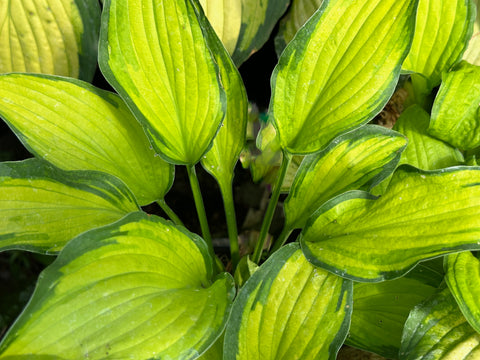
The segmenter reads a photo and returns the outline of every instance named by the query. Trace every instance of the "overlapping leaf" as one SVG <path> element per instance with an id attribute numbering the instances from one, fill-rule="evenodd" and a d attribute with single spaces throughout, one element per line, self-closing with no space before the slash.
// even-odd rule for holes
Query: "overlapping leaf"
<path id="1" fill-rule="evenodd" d="M 410 314 L 406 322 L 404 332 L 402 338 L 402 345 L 399 354 L 399 360 L 432 360 L 441 359 L 445 360 L 449 359 L 454 360 L 471 360 L 479 358 L 480 354 L 480 336 L 468 323 L 463 316 L 448 288 L 445 289 L 414 309 Z"/>
<path id="2" fill-rule="evenodd" d="M 64 172 L 36 159 L 32 159 L 21 162 L 5 162 L 0 164 L 0 250 L 18 249 L 55 252 L 61 250 L 66 243 L 78 234 L 90 229 L 112 223 L 120 219 L 130 212 L 137 211 L 138 207 L 133 196 L 127 187 L 115 177 L 104 173 L 87 171 L 83 172 Z"/>
<path id="3" fill-rule="evenodd" d="M 475 21 L 473 28 L 473 33 L 466 50 L 463 55 L 463 59 L 474 65 L 480 66 L 480 10 L 479 12 L 480 3 L 478 0 L 474 0 L 477 8 L 477 13 Z"/>
<path id="4" fill-rule="evenodd" d="M 96 67 L 98 35 L 100 24 L 100 10 L 97 0 L 5 0 L 0 3 L 0 73 L 15 72 L 32 72 L 61 75 L 79 78 L 89 81 L 93 78 Z"/>
<path id="5" fill-rule="evenodd" d="M 378 126 L 366 126 L 356 131 L 348 133 L 336 139 L 322 152 L 305 157 L 298 170 L 290 192 L 284 204 L 286 220 L 285 228 L 290 230 L 303 227 L 309 217 L 321 204 L 340 193 L 359 188 L 368 183 L 374 185 L 388 176 L 395 168 L 406 145 L 406 139 L 397 133 Z"/>
<path id="6" fill-rule="evenodd" d="M 222 126 L 215 138 L 211 148 L 202 159 L 202 164 L 206 170 L 214 176 L 221 185 L 223 189 L 230 188 L 234 173 L 233 170 L 238 160 L 239 156 L 245 145 L 246 129 L 248 118 L 248 104 L 246 92 L 242 79 L 231 59 L 205 18 L 202 12 L 198 11 L 197 16 L 205 32 L 205 36 L 210 49 L 212 49 L 214 57 L 219 68 L 223 88 L 225 89 L 227 97 L 227 109 Z"/>
<path id="7" fill-rule="evenodd" d="M 173 167 L 155 155 L 141 127 L 122 100 L 116 95 L 95 88 L 89 84 L 71 79 L 42 76 L 12 74 L 0 76 L 0 114 L 7 122 L 28 149 L 37 156 L 44 159 L 65 170 L 99 170 L 115 175 L 127 184 L 142 206 L 164 197 L 173 180 Z"/>
<path id="8" fill-rule="evenodd" d="M 426 79 L 426 87 L 428 91 L 440 83 L 442 72 L 448 71 L 454 64 L 460 60 L 466 48 L 473 31 L 473 24 L 475 20 L 475 6 L 473 0 L 419 0 L 416 20 L 415 33 L 411 49 L 403 65 L 403 70 L 420 74 Z"/>
<path id="9" fill-rule="evenodd" d="M 345 277 L 362 281 L 373 282 L 400 277 L 407 272 L 419 261 L 466 249 L 480 249 L 480 220 L 478 216 L 480 209 L 480 167 L 460 167 L 428 172 L 424 172 L 410 167 L 402 167 L 395 173 L 387 190 L 381 197 L 377 198 L 364 192 L 354 191 L 339 196 L 324 204 L 310 219 L 301 235 L 302 248 L 308 259 L 316 265 L 326 268 Z"/>
<path id="10" fill-rule="evenodd" d="M 208 149 L 221 124 L 225 109 L 225 95 L 219 83 L 218 72 L 196 16 L 190 0 L 171 1 L 155 0 L 112 0 L 105 3 L 103 12 L 99 62 L 103 73 L 108 80 L 126 101 L 145 128 L 154 148 L 168 161 L 180 164 L 196 164 Z"/>
<path id="11" fill-rule="evenodd" d="M 403 112 L 395 124 L 393 129 L 398 131 L 406 136 L 409 140 L 406 150 L 402 154 L 400 164 L 408 164 L 424 170 L 432 170 L 444 168 L 461 164 L 464 160 L 462 153 L 457 149 L 448 144 L 429 135 L 427 131 L 430 121 L 430 115 L 418 105 L 414 104 Z"/>
<path id="12" fill-rule="evenodd" d="M 112 225 L 85 233 L 68 244 L 57 260 L 42 273 L 36 289 L 27 307 L 5 337 L 0 347 L 0 358 L 18 358 L 32 354 L 46 358 L 78 359 L 83 358 L 131 358 L 140 359 L 163 358 L 195 358 L 214 342 L 223 328 L 234 293 L 233 281 L 230 275 L 225 273 L 217 277 L 213 276 L 212 260 L 202 239 L 162 219 L 142 213 L 135 213 Z"/>
<path id="13" fill-rule="evenodd" d="M 334 359 L 339 348 L 343 342 L 347 333 L 351 314 L 352 283 L 320 269 L 315 268 L 306 260 L 297 244 L 291 244 L 282 248 L 271 257 L 254 273 L 241 290 L 235 302 L 228 322 L 225 336 L 224 359 Z"/>
<path id="14" fill-rule="evenodd" d="M 428 131 L 432 135 L 449 143 L 461 149 L 468 150 L 480 146 L 480 118 L 479 114 L 480 94 L 480 66 L 476 66 L 463 61 L 451 72 L 444 75 L 444 78 L 437 95 L 432 110 L 432 118 Z"/>
<path id="15" fill-rule="evenodd" d="M 476 331 L 480 333 L 480 305 L 478 301 L 480 298 L 480 261 L 469 251 L 450 255 L 445 258 L 445 265 L 447 270 L 446 275 L 446 281 L 462 312 L 470 324 Z"/>
<path id="16" fill-rule="evenodd" d="M 432 295 L 436 290 L 443 278 L 443 274 L 439 274 L 423 264 L 419 265 L 404 277 L 395 280 L 378 283 L 355 283 L 353 301 L 354 305 L 349 335 L 346 340 L 346 344 L 379 354 L 385 357 L 394 359 L 398 356 L 404 324 L 413 307 Z"/>
<path id="17" fill-rule="evenodd" d="M 369 120 L 380 111 L 393 93 L 400 71 L 400 66 L 408 52 L 413 34 L 416 0 L 372 0 L 356 2 L 341 0 L 324 1 L 319 9 L 300 30 L 284 51 L 272 76 L 272 95 L 271 108 L 282 148 L 292 154 L 309 153 L 318 151 L 325 147 L 330 141 L 341 133 L 360 126 Z"/>

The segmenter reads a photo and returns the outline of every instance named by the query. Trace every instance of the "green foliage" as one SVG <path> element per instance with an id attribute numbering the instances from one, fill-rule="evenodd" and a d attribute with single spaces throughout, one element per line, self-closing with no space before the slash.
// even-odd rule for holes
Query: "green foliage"
<path id="1" fill-rule="evenodd" d="M 0 359 L 286 359 L 334 359 L 343 343 L 393 359 L 477 359 L 480 355 L 480 264 L 473 251 L 480 250 L 479 86 L 478 54 L 472 34 L 475 27 L 475 1 L 383 0 L 295 0 L 281 22 L 276 49 L 282 51 L 271 78 L 272 98 L 251 159 L 254 179 L 266 176 L 273 187 L 258 236 L 252 236 L 253 250 L 240 252 L 233 184 L 235 168 L 248 139 L 248 97 L 238 67 L 267 40 L 289 4 L 286 0 L 105 0 L 101 20 L 98 1 L 34 0 L 28 2 L 7 0 L 0 5 L 0 88 L 0 116 L 35 158 L 0 163 L 0 251 L 21 250 L 58 256 L 40 275 L 31 300 L 0 342 Z M 230 253 L 227 271 L 216 255 L 194 165 L 201 164 L 217 181 L 224 205 Z M 191 232 L 181 223 L 186 214 L 174 214 L 165 198 L 174 180 L 174 167 L 185 164 L 203 237 Z M 390 117 L 397 90 L 406 94 L 394 113 L 394 131 L 376 125 L 379 114 Z M 285 218 L 281 234 L 271 234 L 270 229 L 282 191 Z M 117 93 L 101 90 L 89 83 L 97 66 Z M 171 220 L 146 213 L 156 201 Z M 302 229 L 298 237 L 289 236 L 294 229 Z"/>

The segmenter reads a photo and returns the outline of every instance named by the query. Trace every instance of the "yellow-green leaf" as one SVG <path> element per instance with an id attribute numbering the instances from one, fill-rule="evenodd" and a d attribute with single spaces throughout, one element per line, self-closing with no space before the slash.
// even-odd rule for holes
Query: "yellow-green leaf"
<path id="1" fill-rule="evenodd" d="M 59 252 L 67 242 L 77 235 L 87 230 L 114 222 L 120 219 L 130 212 L 137 211 L 138 207 L 133 196 L 127 187 L 115 177 L 104 173 L 88 171 L 74 171 L 68 172 L 57 169 L 46 163 L 36 159 L 32 159 L 21 162 L 8 162 L 0 163 L 0 250 L 17 249 L 45 252 Z"/>
<path id="2" fill-rule="evenodd" d="M 442 73 L 447 71 L 461 59 L 472 33 L 475 19 L 475 6 L 473 0 L 420 0 L 418 6 L 416 17 L 415 33 L 411 49 L 403 65 L 403 70 L 421 74 L 426 80 L 426 90 L 430 90 L 440 83 Z"/>
<path id="3" fill-rule="evenodd" d="M 301 359 L 334 359 L 347 334 L 352 306 L 352 282 L 336 276 L 313 266 L 306 260 L 297 244 L 289 244 L 271 256 L 250 278 L 242 288 L 233 306 L 226 330 L 224 345 L 224 360 L 241 359 L 273 359 L 278 360 Z"/>
<path id="4" fill-rule="evenodd" d="M 326 203 L 311 217 L 301 235 L 302 248 L 308 259 L 315 264 L 347 278 L 368 282 L 374 282 L 401 277 L 420 261 L 467 249 L 480 249 L 480 219 L 478 215 L 480 208 L 480 167 L 457 167 L 434 171 L 423 171 L 403 165 L 394 175 L 386 191 L 381 197 L 377 198 L 365 192 L 353 191 L 339 196 Z"/>
<path id="5" fill-rule="evenodd" d="M 167 161 L 178 164 L 196 164 L 208 149 L 219 128 L 224 116 L 225 106 L 225 95 L 219 83 L 218 70 L 205 40 L 193 6 L 190 0 L 112 0 L 105 3 L 102 18 L 103 27 L 101 31 L 99 63 L 103 73 L 107 79 L 125 100 L 144 127 L 154 147 Z"/>
<path id="6" fill-rule="evenodd" d="M 392 94 L 398 79 L 401 65 L 409 49 L 413 35 L 414 21 L 417 0 L 369 0 L 363 1 L 332 0 L 324 2 L 289 44 L 281 56 L 272 76 L 272 92 L 271 108 L 282 148 L 292 154 L 312 153 L 321 150 L 334 138 L 344 132 L 358 127 L 373 118 L 384 106 Z"/>
<path id="7" fill-rule="evenodd" d="M 0 346 L 0 359 L 6 359 L 27 357 L 33 355 L 44 358 L 69 359 L 194 359 L 214 343 L 224 327 L 234 295 L 233 279 L 227 272 L 214 277 L 212 261 L 208 254 L 207 246 L 202 239 L 186 230 L 160 218 L 142 213 L 133 213 L 112 225 L 86 232 L 69 243 L 60 254 L 57 260 L 41 274 L 35 291 L 28 305 L 7 334 Z"/>
<path id="8" fill-rule="evenodd" d="M 63 170 L 98 170 L 117 176 L 130 188 L 141 205 L 145 205 L 164 197 L 173 182 L 173 167 L 155 155 L 141 126 L 136 120 L 120 97 L 77 80 L 50 76 L 42 76 L 18 74 L 0 75 L 0 114 L 28 149 L 38 157 L 46 160 Z"/>
<path id="9" fill-rule="evenodd" d="M 93 78 L 96 67 L 98 35 L 100 24 L 100 8 L 97 0 L 2 0 L 0 4 L 0 73 L 15 72 L 30 72 L 52 74 L 79 78 L 89 81 Z"/>

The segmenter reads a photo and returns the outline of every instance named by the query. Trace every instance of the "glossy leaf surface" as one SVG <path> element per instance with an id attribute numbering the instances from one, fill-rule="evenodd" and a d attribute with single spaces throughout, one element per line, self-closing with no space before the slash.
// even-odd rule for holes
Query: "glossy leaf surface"
<path id="1" fill-rule="evenodd" d="M 444 277 L 421 263 L 413 270 L 404 277 L 390 281 L 378 283 L 354 283 L 354 289 L 352 319 L 348 337 L 345 343 L 351 346 L 373 352 L 385 357 L 394 359 L 398 356 L 404 324 L 411 310 L 418 304 L 433 294 Z"/>
<path id="2" fill-rule="evenodd" d="M 313 266 L 306 260 L 297 244 L 291 244 L 282 248 L 271 256 L 252 276 L 242 288 L 235 302 L 228 322 L 225 337 L 224 360 L 237 359 L 334 359 L 339 348 L 343 342 L 348 330 L 352 303 L 352 282 L 343 279 Z"/>
<path id="3" fill-rule="evenodd" d="M 98 35 L 100 24 L 100 9 L 97 0 L 3 0 L 0 4 L 0 73 L 15 72 L 31 72 L 53 74 L 79 78 L 89 81 L 93 78 L 96 66 Z"/>
<path id="4" fill-rule="evenodd" d="M 457 62 L 461 59 L 473 30 L 473 25 L 475 18 L 475 8 L 472 0 L 419 0 L 416 20 L 415 33 L 411 49 L 403 65 L 404 71 L 419 73 L 426 78 L 427 86 L 430 90 L 441 82 L 441 72 L 446 72 Z"/>
<path id="5" fill-rule="evenodd" d="M 173 167 L 155 155 L 141 126 L 136 120 L 119 96 L 96 88 L 86 83 L 69 79 L 46 76 L 12 74 L 0 76 L 0 114 L 7 122 L 28 149 L 38 157 L 46 160 L 63 170 L 96 170 L 115 175 L 127 184 L 142 206 L 164 197 L 173 180 Z"/>
<path id="6" fill-rule="evenodd" d="M 421 107 L 415 104 L 403 112 L 395 124 L 393 129 L 405 135 L 409 140 L 407 147 L 401 156 L 400 164 L 408 164 L 424 170 L 432 170 L 444 168 L 461 164 L 464 160 L 462 153 L 457 149 L 448 144 L 429 135 L 427 131 L 430 121 L 430 115 Z"/>
<path id="7" fill-rule="evenodd" d="M 304 227 L 309 216 L 313 214 L 318 207 L 331 198 L 348 190 L 357 189 L 366 184 L 374 185 L 388 176 L 395 168 L 400 158 L 401 152 L 406 147 L 406 139 L 395 132 L 376 126 L 366 126 L 356 131 L 351 132 L 337 138 L 324 150 L 317 154 L 308 155 L 303 161 L 298 170 L 289 194 L 284 204 L 286 223 L 285 227 L 290 230 Z"/>
<path id="8" fill-rule="evenodd" d="M 437 95 L 432 110 L 432 120 L 428 129 L 429 133 L 436 137 L 445 141 L 461 149 L 466 150 L 473 149 L 480 146 L 480 133 L 478 130 L 480 126 L 479 106 L 480 102 L 480 66 L 471 65 L 467 62 L 463 62 L 451 72 L 444 75 L 444 78 Z"/>
<path id="9" fill-rule="evenodd" d="M 324 148 L 330 141 L 341 133 L 358 127 L 368 121 L 381 110 L 392 94 L 399 76 L 401 64 L 407 53 L 413 36 L 414 16 L 417 0 L 370 0 L 358 2 L 343 0 L 324 1 L 319 9 L 300 30 L 282 54 L 272 76 L 272 98 L 270 106 L 279 135 L 281 147 L 293 154 L 303 154 L 315 152 Z"/>
<path id="10" fill-rule="evenodd" d="M 216 35 L 200 11 L 198 17 L 205 32 L 205 36 L 210 49 L 212 49 L 215 60 L 219 68 L 223 86 L 227 96 L 227 109 L 225 117 L 221 127 L 214 140 L 211 148 L 202 159 L 202 164 L 207 171 L 213 175 L 224 188 L 230 188 L 234 173 L 234 168 L 238 160 L 239 156 L 245 145 L 246 129 L 248 118 L 248 102 L 245 88 L 241 77 L 233 62 Z"/>
<path id="11" fill-rule="evenodd" d="M 446 276 L 446 281 L 462 312 L 470 324 L 476 331 L 480 333 L 480 305 L 478 299 L 480 299 L 480 261 L 471 252 L 467 251 L 466 252 L 458 253 L 450 255 L 445 258 Z"/>
<path id="12" fill-rule="evenodd" d="M 405 329 L 402 338 L 402 345 L 399 355 L 399 359 L 404 360 L 441 360 L 472 360 L 477 359 L 480 355 L 480 336 L 468 323 L 463 316 L 448 288 L 445 289 L 414 309 L 410 314 L 405 325 Z"/>
<path id="13" fill-rule="evenodd" d="M 478 216 L 480 209 L 480 167 L 460 167 L 428 172 L 424 172 L 410 167 L 401 167 L 394 175 L 385 193 L 378 199 L 365 192 L 354 191 L 341 195 L 326 203 L 312 216 L 301 235 L 302 248 L 309 261 L 347 278 L 368 282 L 374 282 L 397 278 L 409 271 L 419 261 L 461 250 L 472 249 L 480 249 L 480 220 Z"/>
<path id="14" fill-rule="evenodd" d="M 208 48 L 190 0 L 171 1 L 161 0 L 112 0 L 105 3 L 103 12 L 99 63 L 103 73 L 107 79 L 125 100 L 144 127 L 154 147 L 168 161 L 178 164 L 196 164 L 208 149 L 219 128 L 225 109 L 225 95 L 219 84 L 218 71 Z"/>
<path id="15" fill-rule="evenodd" d="M 94 359 L 114 358 L 121 359 L 179 358 L 194 359 L 214 342 L 223 328 L 234 293 L 233 281 L 230 275 L 225 273 L 214 278 L 212 274 L 213 268 L 206 246 L 202 239 L 160 218 L 140 213 L 134 213 L 112 225 L 85 233 L 68 244 L 57 260 L 42 273 L 33 296 L 27 307 L 6 336 L 0 348 L 0 358 L 8 358 L 31 354 L 48 358 L 77 359 L 86 357 Z"/>
<path id="16" fill-rule="evenodd" d="M 80 233 L 93 228 L 109 224 L 120 219 L 130 212 L 137 211 L 138 207 L 133 196 L 126 186 L 115 177 L 104 173 L 87 171 L 83 172 L 66 172 L 52 167 L 46 163 L 35 159 L 31 159 L 20 162 L 8 162 L 0 163 L 0 250 L 17 249 L 54 252 L 60 251 L 67 242 Z"/>

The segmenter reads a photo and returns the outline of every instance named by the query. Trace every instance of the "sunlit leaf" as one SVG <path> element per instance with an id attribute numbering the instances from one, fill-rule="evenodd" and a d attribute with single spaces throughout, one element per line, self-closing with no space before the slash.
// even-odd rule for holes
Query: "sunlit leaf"
<path id="1" fill-rule="evenodd" d="M 416 0 L 374 0 L 362 1 L 333 0 L 325 2 L 300 30 L 284 51 L 272 76 L 272 99 L 270 104 L 282 148 L 292 154 L 311 153 L 323 149 L 330 141 L 341 133 L 356 128 L 368 121 L 382 109 L 394 91 L 400 72 L 400 67 L 409 49 L 413 34 Z"/>
<path id="2" fill-rule="evenodd" d="M 103 73 L 107 79 L 125 100 L 144 127 L 154 147 L 168 161 L 179 164 L 196 164 L 208 149 L 218 130 L 224 116 L 225 104 L 225 95 L 220 86 L 217 69 L 197 19 L 193 6 L 189 0 L 170 1 L 158 0 L 112 0 L 105 2 L 102 18 L 99 63 Z"/>
<path id="3" fill-rule="evenodd" d="M 416 20 L 415 33 L 411 49 L 403 65 L 405 71 L 421 74 L 426 80 L 427 91 L 440 83 L 442 72 L 448 71 L 454 64 L 460 60 L 466 48 L 473 31 L 473 24 L 475 20 L 475 8 L 473 0 L 419 0 Z"/>
<path id="4" fill-rule="evenodd" d="M 402 278 L 378 283 L 354 283 L 354 289 L 352 318 L 348 337 L 345 342 L 351 346 L 379 354 L 385 357 L 394 359 L 398 356 L 404 324 L 412 308 L 433 294 L 443 279 L 442 275 L 435 272 L 420 263 L 415 269 Z"/>
<path id="5" fill-rule="evenodd" d="M 402 154 L 400 164 L 408 164 L 424 170 L 432 170 L 444 168 L 461 164 L 464 160 L 462 153 L 457 149 L 448 144 L 429 135 L 427 131 L 430 121 L 430 115 L 421 107 L 414 104 L 404 111 L 394 125 L 393 129 L 405 135 L 409 140 L 406 150 Z"/>
<path id="6" fill-rule="evenodd" d="M 315 211 L 318 207 L 331 198 L 346 191 L 359 188 L 366 184 L 374 185 L 388 176 L 395 168 L 400 158 L 400 154 L 406 145 L 406 139 L 397 133 L 378 126 L 366 126 L 356 131 L 348 133 L 336 139 L 324 150 L 317 154 L 308 155 L 303 161 L 299 168 L 288 197 L 284 203 L 286 221 L 285 228 L 291 230 L 304 227 L 307 220 Z"/>
<path id="7" fill-rule="evenodd" d="M 306 260 L 297 244 L 291 244 L 282 248 L 268 259 L 252 276 L 243 287 L 234 303 L 225 334 L 224 355 L 225 360 L 238 359 L 334 359 L 338 350 L 345 338 L 349 326 L 351 310 L 352 283 L 325 271 L 315 268 Z"/>
<path id="8" fill-rule="evenodd" d="M 462 312 L 470 324 L 476 331 L 480 333 L 480 305 L 478 301 L 480 298 L 480 261 L 471 252 L 467 251 L 466 252 L 458 253 L 450 255 L 445 258 L 445 265 L 447 270 L 446 277 L 446 281 Z"/>
<path id="9" fill-rule="evenodd" d="M 302 248 L 307 258 L 314 264 L 351 279 L 369 282 L 374 282 L 401 277 L 420 261 L 457 251 L 471 249 L 480 249 L 480 184 L 478 180 L 480 175 L 480 167 L 459 167 L 427 172 L 405 166 L 397 170 L 385 193 L 379 199 L 365 192 L 354 191 L 343 194 L 322 205 L 310 219 L 301 235 Z"/>
<path id="10" fill-rule="evenodd" d="M 480 66 L 476 66 L 463 61 L 451 72 L 445 74 L 441 85 L 432 109 L 432 118 L 428 131 L 432 135 L 449 143 L 461 149 L 468 150 L 480 146 L 480 133 L 478 130 L 480 126 L 479 106 L 480 102 Z"/>
<path id="11" fill-rule="evenodd" d="M 224 326 L 234 292 L 233 279 L 226 272 L 214 278 L 212 262 L 205 243 L 199 237 L 160 218 L 140 213 L 134 213 L 112 225 L 85 233 L 70 242 L 61 253 L 56 261 L 43 272 L 30 302 L 4 339 L 0 347 L 0 358 L 18 357 L 33 354 L 50 358 L 54 356 L 64 359 L 105 359 L 109 358 L 126 359 L 176 358 L 193 359 L 207 349 L 218 337 Z"/>
<path id="12" fill-rule="evenodd" d="M 480 358 L 480 336 L 468 323 L 463 316 L 448 288 L 446 288 L 417 307 L 411 312 L 405 325 L 405 329 L 402 338 L 402 345 L 399 354 L 399 360 L 441 360 L 472 360 Z"/>
<path id="13" fill-rule="evenodd" d="M 202 164 L 206 170 L 214 176 L 223 188 L 230 188 L 234 173 L 234 168 L 245 145 L 246 129 L 248 118 L 248 102 L 245 88 L 241 77 L 230 57 L 215 34 L 202 13 L 198 13 L 199 20 L 205 32 L 205 36 L 209 47 L 213 51 L 213 55 L 220 71 L 221 81 L 227 97 L 227 111 L 221 128 L 213 141 L 212 147 L 205 155 L 202 159 Z"/>
<path id="14" fill-rule="evenodd" d="M 15 72 L 32 72 L 61 75 L 83 79 L 89 82 L 93 77 L 96 67 L 98 35 L 100 24 L 100 8 L 97 0 L 3 0 L 0 4 L 0 73 Z"/>
<path id="15" fill-rule="evenodd" d="M 36 159 L 32 159 L 20 162 L 8 162 L 0 163 L 0 250 L 18 249 L 55 252 L 61 250 L 66 243 L 78 234 L 90 229 L 112 223 L 120 219 L 130 212 L 137 211 L 138 207 L 133 196 L 127 187 L 115 177 L 104 173 L 88 171 L 81 172 L 77 171 L 69 172 L 62 171 Z"/>
<path id="16" fill-rule="evenodd" d="M 235 48 L 240 32 L 241 24 L 242 4 L 242 0 L 199 0 L 200 3 L 208 19 L 216 33 L 229 53 L 232 54 Z"/>
<path id="17" fill-rule="evenodd" d="M 463 55 L 463 59 L 474 65 L 480 66 L 480 12 L 479 10 L 480 4 L 479 0 L 475 0 L 475 2 L 477 9 L 476 19 L 473 28 L 473 33 L 466 50 Z"/>
<path id="18" fill-rule="evenodd" d="M 115 175 L 128 185 L 142 206 L 164 197 L 173 180 L 173 166 L 156 157 L 141 126 L 136 120 L 123 102 L 117 95 L 95 88 L 89 84 L 71 79 L 43 76 L 13 74 L 0 76 L 0 115 L 4 118 L 26 147 L 34 154 L 65 170 L 98 170 Z"/>

